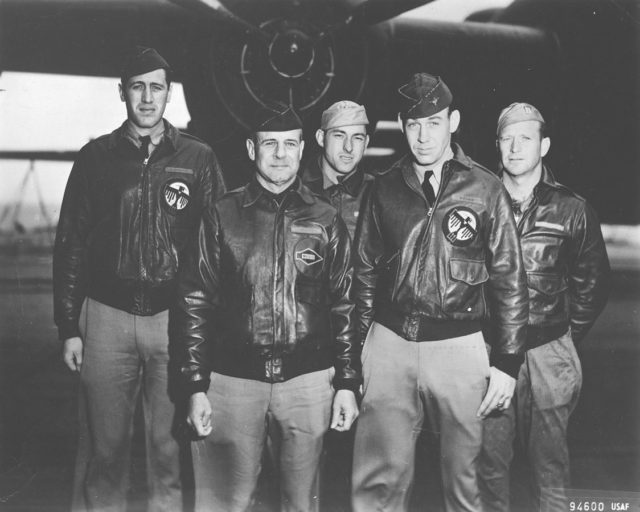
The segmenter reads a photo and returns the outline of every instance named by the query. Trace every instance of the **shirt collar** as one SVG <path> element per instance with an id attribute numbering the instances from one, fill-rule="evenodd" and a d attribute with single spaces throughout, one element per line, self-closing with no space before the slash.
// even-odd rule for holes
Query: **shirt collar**
<path id="1" fill-rule="evenodd" d="M 120 141 L 127 141 L 132 144 L 137 148 L 141 147 L 137 132 L 136 132 L 134 137 L 128 133 L 129 127 L 129 121 L 125 120 L 122 124 L 109 135 L 109 145 L 110 149 L 114 149 Z M 177 148 L 178 140 L 181 132 L 165 119 L 163 119 L 162 128 L 158 128 L 161 132 L 158 140 L 156 137 L 157 145 L 152 135 L 152 143 L 156 146 L 162 142 L 169 143 L 174 150 Z"/>
<path id="2" fill-rule="evenodd" d="M 419 169 L 414 166 L 414 170 L 418 179 L 418 181 L 422 183 L 424 175 L 427 170 L 432 171 L 437 182 L 440 183 L 441 179 L 443 165 L 448 161 L 454 158 L 454 154 L 452 149 L 449 146 L 445 151 L 443 157 L 437 164 L 432 167 L 428 169 Z"/>
<path id="3" fill-rule="evenodd" d="M 409 184 L 413 183 L 417 191 L 422 188 L 414 168 L 412 155 L 406 154 L 389 169 L 399 168 L 406 182 Z M 450 161 L 453 165 L 448 166 L 455 171 L 467 171 L 471 169 L 473 165 L 473 163 L 471 159 L 465 155 L 462 149 L 458 144 L 454 143 L 451 147 L 453 153 L 453 157 Z"/>
<path id="4" fill-rule="evenodd" d="M 321 169 L 321 165 L 322 153 L 311 159 L 302 171 L 305 183 L 314 193 L 322 194 L 325 190 L 340 186 L 351 196 L 356 197 L 361 187 L 365 177 L 364 171 L 358 166 L 348 175 L 343 179 L 341 183 L 334 183 L 327 179 Z"/>
<path id="5" fill-rule="evenodd" d="M 133 123 L 128 119 L 125 123 L 124 135 L 136 145 L 139 149 L 141 145 L 140 139 L 141 135 L 138 131 Z M 152 128 L 148 135 L 149 135 L 151 142 L 154 146 L 158 146 L 162 140 L 165 130 L 164 122 L 161 122 Z"/>

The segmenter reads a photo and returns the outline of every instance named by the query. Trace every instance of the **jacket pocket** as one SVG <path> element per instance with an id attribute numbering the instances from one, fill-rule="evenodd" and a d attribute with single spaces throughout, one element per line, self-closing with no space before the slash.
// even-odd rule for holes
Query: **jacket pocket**
<path id="1" fill-rule="evenodd" d="M 381 264 L 377 287 L 377 292 L 385 295 L 391 303 L 393 301 L 396 295 L 396 289 L 398 285 L 398 278 L 400 259 L 400 251 L 398 251 L 393 254 L 385 257 Z"/>
<path id="2" fill-rule="evenodd" d="M 443 299 L 443 311 L 453 313 L 460 313 L 471 316 L 475 318 L 484 314 L 485 310 L 485 302 L 482 284 L 488 280 L 489 276 L 483 260 L 470 260 L 453 258 L 449 260 L 449 270 L 447 286 Z"/>
<path id="3" fill-rule="evenodd" d="M 527 272 L 527 281 L 529 290 L 530 306 L 530 314 L 531 320 L 535 323 L 547 320 L 560 319 L 568 316 L 568 296 L 566 292 L 568 288 L 566 281 L 561 275 L 551 273 L 533 272 Z"/>
<path id="4" fill-rule="evenodd" d="M 320 282 L 298 279 L 295 284 L 296 314 L 296 337 L 299 342 L 303 343 L 313 343 L 319 345 L 321 340 L 327 338 L 330 331 L 329 298 L 326 288 Z"/>

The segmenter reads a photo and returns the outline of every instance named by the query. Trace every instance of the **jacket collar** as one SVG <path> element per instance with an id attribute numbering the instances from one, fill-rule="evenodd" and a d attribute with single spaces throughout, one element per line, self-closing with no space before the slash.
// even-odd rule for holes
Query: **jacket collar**
<path id="1" fill-rule="evenodd" d="M 267 195 L 266 191 L 259 183 L 254 175 L 249 183 L 245 187 L 242 207 L 249 207 L 253 205 L 262 197 Z M 292 192 L 297 199 L 308 205 L 313 204 L 314 200 L 313 194 L 307 187 L 303 185 L 299 177 L 296 177 L 292 187 Z"/>
<path id="2" fill-rule="evenodd" d="M 556 181 L 555 177 L 551 171 L 547 166 L 543 164 L 542 172 L 539 184 L 538 185 L 542 184 L 552 188 L 559 188 L 560 184 Z"/>
<path id="3" fill-rule="evenodd" d="M 393 168 L 400 168 L 402 174 L 406 182 L 410 184 L 413 183 L 417 189 L 421 188 L 413 166 L 413 160 L 411 154 L 406 154 L 391 167 Z M 454 164 L 448 166 L 455 171 L 469 171 L 473 166 L 473 161 L 465 155 L 461 147 L 456 143 L 452 143 L 451 147 L 454 155 L 452 159 L 448 161 Z"/>
<path id="4" fill-rule="evenodd" d="M 321 163 L 322 154 L 317 157 L 312 159 L 304 170 L 305 182 L 308 187 L 314 192 L 318 194 L 323 194 L 324 190 L 324 177 L 321 168 Z M 337 187 L 342 187 L 347 193 L 353 197 L 357 197 L 359 191 L 365 178 L 364 172 L 360 167 L 356 167 L 353 172 L 339 184 L 333 184 L 325 190 L 331 190 Z"/>
<path id="5" fill-rule="evenodd" d="M 131 141 L 128 131 L 128 122 L 126 119 L 122 124 L 122 125 L 109 134 L 108 143 L 109 149 L 113 150 L 119 145 L 127 145 L 135 147 L 133 141 Z M 164 127 L 164 135 L 160 144 L 161 145 L 166 144 L 172 151 L 176 150 L 180 133 L 174 126 L 165 119 L 163 119 Z"/>
<path id="6" fill-rule="evenodd" d="M 563 187 L 556 181 L 555 177 L 549 168 L 543 163 L 541 176 L 539 182 L 535 186 L 533 190 L 534 195 L 538 196 L 544 193 L 548 188 L 555 189 L 559 189 Z M 498 174 L 501 180 L 504 173 L 504 169 L 501 169 Z"/>

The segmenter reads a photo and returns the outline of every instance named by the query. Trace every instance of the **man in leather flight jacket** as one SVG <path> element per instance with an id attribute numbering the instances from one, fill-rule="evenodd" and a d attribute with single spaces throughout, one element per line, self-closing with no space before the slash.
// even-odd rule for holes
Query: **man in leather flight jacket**
<path id="1" fill-rule="evenodd" d="M 485 510 L 509 511 L 509 468 L 513 454 L 513 441 L 516 436 L 527 456 L 531 470 L 531 494 L 527 500 L 532 510 L 565 511 L 567 507 L 564 490 L 569 484 L 569 457 L 566 437 L 569 417 L 577 402 L 582 382 L 581 366 L 575 347 L 585 336 L 605 306 L 609 291 L 609 263 L 597 216 L 585 200 L 557 182 L 542 160 L 550 148 L 550 139 L 545 134 L 545 122 L 539 111 L 528 103 L 514 103 L 503 110 L 498 120 L 497 143 L 503 168 L 502 179 L 511 197 L 518 228 L 529 289 L 529 316 L 525 362 L 521 367 L 512 406 L 486 420 L 479 476 Z"/>
<path id="2" fill-rule="evenodd" d="M 353 483 L 353 507 L 356 512 L 375 510 L 399 511 L 407 508 L 412 484 L 416 439 L 426 419 L 439 440 L 445 506 L 448 511 L 480 511 L 476 466 L 482 443 L 482 418 L 511 398 L 523 352 L 528 309 L 526 283 L 514 219 L 506 191 L 495 175 L 472 161 L 450 139 L 459 122 L 460 112 L 451 108 L 452 94 L 440 78 L 419 72 L 400 90 L 401 100 L 400 118 L 410 152 L 387 171 L 378 175 L 363 207 L 356 243 L 354 293 L 360 323 L 364 384 L 364 394 L 355 439 Z M 480 326 L 491 308 L 498 332 L 489 361 Z"/>
<path id="3" fill-rule="evenodd" d="M 178 267 L 187 238 L 195 236 L 202 211 L 225 189 L 216 157 L 206 144 L 177 130 L 162 117 L 171 92 L 169 64 L 153 49 L 139 47 L 126 61 L 121 75 L 120 95 L 127 108 L 128 119 L 118 129 L 91 142 L 81 149 L 68 181 L 61 210 L 54 251 L 54 313 L 60 339 L 64 340 L 63 357 L 70 370 L 81 372 L 81 429 L 89 429 L 90 453 L 84 454 L 84 438 L 81 434 L 76 481 L 85 488 L 74 490 L 74 507 L 92 510 L 125 510 L 133 416 L 139 390 L 142 386 L 146 427 L 150 510 L 173 512 L 181 509 L 178 445 L 171 433 L 174 407 L 168 393 L 168 309 L 175 299 Z M 88 464 L 85 469 L 83 457 L 88 456 Z"/>
<path id="4" fill-rule="evenodd" d="M 333 104 L 322 113 L 320 128 L 316 132 L 316 140 L 321 149 L 320 154 L 310 159 L 300 173 L 303 181 L 312 192 L 326 197 L 337 210 L 348 229 L 352 244 L 355 236 L 356 228 L 363 199 L 373 185 L 373 176 L 366 173 L 360 164 L 369 142 L 368 128 L 369 122 L 364 106 L 344 99 Z M 324 466 L 330 477 L 325 480 L 334 482 L 330 493 L 325 493 L 332 502 L 326 506 L 339 507 L 350 501 L 354 428 L 347 432 L 329 431 L 325 443 L 325 449 L 327 462 Z M 335 460 L 340 464 L 331 464 Z"/>
<path id="5" fill-rule="evenodd" d="M 316 140 L 322 149 L 321 153 L 308 162 L 301 174 L 304 183 L 315 193 L 326 197 L 338 211 L 345 222 L 352 241 L 354 240 L 357 222 L 363 198 L 373 182 L 373 177 L 367 173 L 359 166 L 369 141 L 367 130 L 369 123 L 364 106 L 347 100 L 336 102 L 323 112 L 320 128 L 316 131 Z"/>
<path id="6" fill-rule="evenodd" d="M 244 511 L 250 506 L 260 469 L 263 447 L 269 437 L 280 476 L 282 510 L 318 510 L 318 478 L 323 439 L 328 427 L 348 431 L 358 412 L 354 393 L 360 385 L 359 352 L 354 330 L 354 306 L 349 296 L 352 278 L 349 237 L 343 221 L 329 202 L 307 189 L 296 176 L 303 148 L 301 119 L 288 106 L 275 111 L 259 112 L 253 136 L 247 140 L 247 152 L 256 165 L 256 175 L 249 184 L 225 195 L 203 219 L 192 261 L 184 267 L 180 289 L 180 330 L 181 371 L 191 396 L 188 421 L 202 439 L 192 444 L 197 510 Z"/>

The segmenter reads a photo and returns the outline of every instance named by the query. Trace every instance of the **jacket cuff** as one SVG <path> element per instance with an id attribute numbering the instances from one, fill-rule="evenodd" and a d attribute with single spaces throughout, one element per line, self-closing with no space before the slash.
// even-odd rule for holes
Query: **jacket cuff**
<path id="1" fill-rule="evenodd" d="M 70 322 L 58 326 L 58 337 L 60 341 L 64 341 L 70 338 L 76 337 L 80 337 L 81 335 L 77 322 Z"/>
<path id="2" fill-rule="evenodd" d="M 206 378 L 203 378 L 199 380 L 189 381 L 185 386 L 185 390 L 188 396 L 192 395 L 199 392 L 207 393 L 210 383 L 210 379 Z"/>
<path id="3" fill-rule="evenodd" d="M 340 390 L 345 389 L 349 390 L 353 392 L 357 395 L 360 385 L 360 379 L 340 379 L 334 378 L 332 383 L 334 388 L 336 391 Z"/>
<path id="4" fill-rule="evenodd" d="M 520 354 L 496 354 L 494 357 L 493 353 L 490 358 L 490 365 L 505 373 L 515 379 L 517 379 L 520 368 L 524 360 L 524 355 Z"/>

